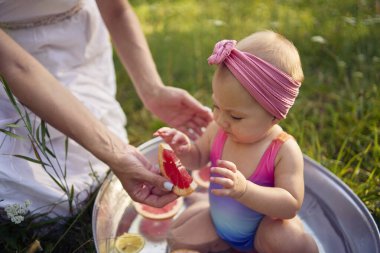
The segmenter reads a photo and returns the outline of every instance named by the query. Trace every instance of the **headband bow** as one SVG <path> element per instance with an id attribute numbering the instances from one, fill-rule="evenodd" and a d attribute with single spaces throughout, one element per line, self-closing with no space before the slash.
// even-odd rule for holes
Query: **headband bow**
<path id="1" fill-rule="evenodd" d="M 299 91 L 300 83 L 295 80 L 287 74 L 265 61 L 249 53 L 241 51 L 235 48 L 236 42 L 235 40 L 222 40 L 215 45 L 213 53 L 208 59 L 208 64 L 219 64 L 224 63 L 235 77 L 258 103 L 266 110 L 277 118 L 282 119 L 286 118 L 287 113 L 294 103 Z"/>

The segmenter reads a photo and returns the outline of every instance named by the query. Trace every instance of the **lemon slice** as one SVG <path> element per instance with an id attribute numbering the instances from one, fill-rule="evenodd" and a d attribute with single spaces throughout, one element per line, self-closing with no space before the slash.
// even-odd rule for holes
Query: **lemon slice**
<path id="1" fill-rule="evenodd" d="M 143 237 L 141 235 L 137 234 L 128 233 L 124 233 L 118 237 L 117 238 L 115 242 L 115 248 L 118 253 L 136 253 L 140 251 L 144 246 L 145 242 Z"/>

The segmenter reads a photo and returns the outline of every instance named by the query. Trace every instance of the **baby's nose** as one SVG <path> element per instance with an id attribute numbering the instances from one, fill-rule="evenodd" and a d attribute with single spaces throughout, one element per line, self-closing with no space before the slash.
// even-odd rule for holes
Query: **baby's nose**
<path id="1" fill-rule="evenodd" d="M 221 115 L 217 115 L 217 117 L 215 117 L 215 120 L 216 122 L 221 128 L 225 129 L 227 128 L 229 124 L 225 116 L 223 114 Z"/>

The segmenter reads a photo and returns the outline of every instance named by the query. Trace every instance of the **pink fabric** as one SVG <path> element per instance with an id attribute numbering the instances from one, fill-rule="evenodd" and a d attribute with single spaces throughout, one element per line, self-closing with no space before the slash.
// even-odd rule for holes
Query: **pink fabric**
<path id="1" fill-rule="evenodd" d="M 216 44 L 213 53 L 208 59 L 208 64 L 219 64 L 224 63 L 235 77 L 263 108 L 279 119 L 284 119 L 292 106 L 298 94 L 301 83 L 297 81 L 282 71 L 278 69 L 269 63 L 249 53 L 241 51 L 235 48 L 236 42 L 235 40 L 222 40 Z"/>
<path id="2" fill-rule="evenodd" d="M 259 185 L 271 187 L 275 186 L 274 185 L 274 178 L 275 160 L 279 150 L 284 142 L 292 136 L 284 132 L 282 132 L 277 138 L 273 140 L 264 153 L 252 175 L 246 179 L 250 181 Z M 219 129 L 214 139 L 211 151 L 210 158 L 212 166 L 216 166 L 216 161 L 221 159 L 225 142 L 228 136 L 222 129 Z"/>

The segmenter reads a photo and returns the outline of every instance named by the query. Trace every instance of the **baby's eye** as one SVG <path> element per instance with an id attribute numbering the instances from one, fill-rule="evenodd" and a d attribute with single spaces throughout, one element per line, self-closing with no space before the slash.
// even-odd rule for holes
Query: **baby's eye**
<path id="1" fill-rule="evenodd" d="M 234 120 L 238 120 L 236 121 L 241 120 L 242 120 L 242 117 L 238 117 L 238 116 L 231 115 L 231 118 Z"/>
<path id="2" fill-rule="evenodd" d="M 212 110 L 218 110 L 220 108 L 218 106 L 214 104 L 212 108 L 214 109 Z"/>

